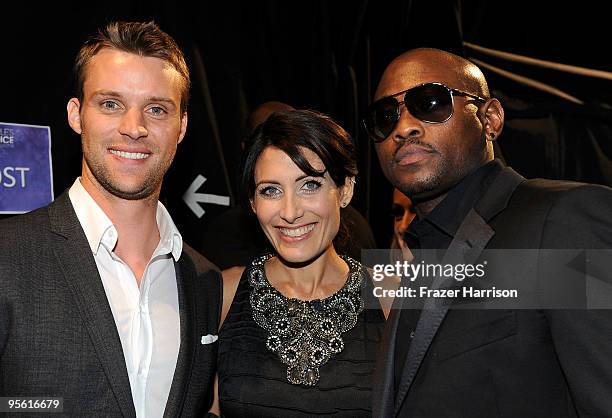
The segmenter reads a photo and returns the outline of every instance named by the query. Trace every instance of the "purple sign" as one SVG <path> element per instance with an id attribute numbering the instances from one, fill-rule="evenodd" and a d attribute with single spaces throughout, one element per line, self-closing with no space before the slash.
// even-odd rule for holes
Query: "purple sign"
<path id="1" fill-rule="evenodd" d="M 46 126 L 0 123 L 0 214 L 13 214 L 27 212 L 46 205 L 53 201 L 51 150 L 51 141 L 50 128 Z"/>

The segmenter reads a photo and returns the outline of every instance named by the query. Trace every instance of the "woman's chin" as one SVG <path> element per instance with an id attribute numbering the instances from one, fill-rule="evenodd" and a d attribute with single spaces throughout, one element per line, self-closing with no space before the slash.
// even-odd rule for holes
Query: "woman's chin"
<path id="1" fill-rule="evenodd" d="M 305 251 L 301 249 L 280 249 L 280 251 L 277 251 L 278 256 L 284 263 L 289 264 L 303 264 L 307 263 L 317 256 L 313 251 Z"/>
<path id="2" fill-rule="evenodd" d="M 276 249 L 277 257 L 285 264 L 295 266 L 300 266 L 309 264 L 317 259 L 331 247 L 331 245 L 323 249 L 319 248 L 315 249 L 299 248 L 285 248 L 281 247 Z"/>

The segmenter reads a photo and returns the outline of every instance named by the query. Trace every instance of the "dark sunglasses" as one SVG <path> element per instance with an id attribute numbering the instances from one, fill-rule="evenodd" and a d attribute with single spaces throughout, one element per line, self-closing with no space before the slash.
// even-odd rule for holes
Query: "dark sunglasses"
<path id="1" fill-rule="evenodd" d="M 486 103 L 486 99 L 464 91 L 452 88 L 437 82 L 431 82 L 414 87 L 383 98 L 376 101 L 369 106 L 366 116 L 362 122 L 369 136 L 377 143 L 384 141 L 392 132 L 401 116 L 401 105 L 404 104 L 412 116 L 426 123 L 443 123 L 449 120 L 453 114 L 453 96 L 465 96 Z M 397 97 L 403 95 L 403 101 L 398 101 Z"/>

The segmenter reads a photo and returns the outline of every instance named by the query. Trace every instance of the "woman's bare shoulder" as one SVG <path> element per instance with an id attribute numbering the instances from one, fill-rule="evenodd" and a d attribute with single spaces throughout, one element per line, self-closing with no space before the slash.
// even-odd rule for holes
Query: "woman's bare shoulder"
<path id="1" fill-rule="evenodd" d="M 242 275 L 245 269 L 244 266 L 235 266 L 222 271 L 223 285 L 223 304 L 221 316 L 221 325 L 224 321 L 230 308 L 236 292 Z"/>
<path id="2" fill-rule="evenodd" d="M 381 280 L 375 280 L 375 273 L 373 269 L 367 266 L 367 270 L 374 285 L 374 286 L 379 287 L 386 292 L 382 292 L 383 296 L 377 297 L 381 306 L 385 318 L 388 318 L 393 302 L 393 297 L 389 295 L 389 290 L 397 290 L 401 283 L 401 278 L 398 276 L 386 276 Z"/>

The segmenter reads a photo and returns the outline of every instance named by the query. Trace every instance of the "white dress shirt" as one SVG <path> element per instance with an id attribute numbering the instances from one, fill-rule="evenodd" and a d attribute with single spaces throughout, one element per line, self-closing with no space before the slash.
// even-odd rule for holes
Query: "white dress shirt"
<path id="1" fill-rule="evenodd" d="M 118 238 L 117 231 L 108 217 L 84 188 L 78 177 L 69 191 L 69 196 L 92 251 L 119 334 L 129 378 L 134 406 L 138 418 L 162 417 L 164 412 L 176 366 L 180 343 L 180 324 L 178 295 L 174 260 L 178 260 L 182 250 L 182 238 L 165 207 L 158 202 L 156 217 L 160 235 L 160 241 L 144 271 L 140 288 L 131 269 L 114 251 Z"/>

